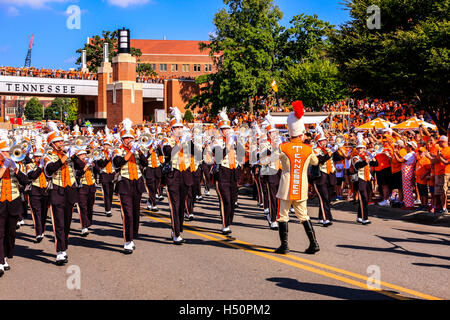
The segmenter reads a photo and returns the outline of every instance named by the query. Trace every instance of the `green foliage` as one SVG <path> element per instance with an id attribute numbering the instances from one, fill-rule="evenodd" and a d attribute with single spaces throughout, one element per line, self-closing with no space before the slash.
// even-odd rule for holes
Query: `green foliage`
<path id="1" fill-rule="evenodd" d="M 71 98 L 57 98 L 53 100 L 53 101 L 51 106 L 45 109 L 45 120 L 61 120 L 66 123 L 71 123 L 75 120 L 76 122 L 78 115 L 78 99 L 74 98 L 70 99 Z M 69 114 L 66 117 L 65 113 Z"/>
<path id="2" fill-rule="evenodd" d="M 392 0 L 386 1 L 376 0 L 347 0 L 346 5 L 350 12 L 352 20 L 334 33 L 330 38 L 332 44 L 330 51 L 339 66 L 340 72 L 344 79 L 353 86 L 358 88 L 359 96 L 368 96 L 386 99 L 397 99 L 402 100 L 413 99 L 417 101 L 417 107 L 426 110 L 442 130 L 447 128 L 450 117 L 449 98 L 448 94 L 450 88 L 449 84 L 450 64 L 449 54 L 450 26 L 448 19 L 450 8 L 450 0 Z M 370 30 L 366 25 L 366 21 L 369 15 L 366 11 L 372 3 L 380 7 L 381 29 Z"/>
<path id="3" fill-rule="evenodd" d="M 215 114 L 224 107 L 238 111 L 251 111 L 266 108 L 262 104 L 254 106 L 255 97 L 261 97 L 258 102 L 274 94 L 270 85 L 275 78 L 280 89 L 279 97 L 285 100 L 296 99 L 305 100 L 305 104 L 313 104 L 336 101 L 345 95 L 345 87 L 336 76 L 336 66 L 326 57 L 330 42 L 327 37 L 333 29 L 332 25 L 319 19 L 316 15 L 311 16 L 303 14 L 293 17 L 288 28 L 278 25 L 283 15 L 279 8 L 273 4 L 272 0 L 223 0 L 229 8 L 220 10 L 215 16 L 216 33 L 210 37 L 210 44 L 200 44 L 200 48 L 209 50 L 218 71 L 217 73 L 201 76 L 195 80 L 201 85 L 200 94 L 191 99 L 185 108 L 210 107 L 210 113 Z"/>
<path id="4" fill-rule="evenodd" d="M 216 27 L 216 33 L 210 36 L 210 44 L 200 44 L 201 49 L 208 49 L 218 70 L 216 74 L 211 74 L 200 79 L 198 83 L 206 84 L 207 87 L 202 90 L 204 97 L 190 101 L 189 106 L 201 103 L 211 103 L 211 113 L 216 113 L 224 107 L 232 108 L 242 111 L 248 110 L 253 111 L 253 104 L 252 97 L 259 96 L 267 96 L 271 93 L 270 84 L 272 80 L 276 42 L 274 35 L 279 28 L 278 22 L 282 19 L 282 14 L 279 8 L 273 5 L 272 0 L 223 0 L 229 8 L 220 10 L 215 16 L 213 22 Z M 221 54 L 220 58 L 214 57 Z"/>
<path id="5" fill-rule="evenodd" d="M 147 63 L 139 63 L 137 66 L 136 71 L 138 75 L 143 76 L 157 76 L 157 74 L 153 69 L 151 64 Z"/>
<path id="6" fill-rule="evenodd" d="M 24 114 L 26 116 L 27 120 L 42 120 L 43 118 L 43 106 L 36 97 L 32 97 L 27 103 L 25 107 Z"/>
<path id="7" fill-rule="evenodd" d="M 108 42 L 109 46 L 108 48 L 110 60 L 117 55 L 118 39 L 118 31 L 116 30 L 112 32 L 110 31 L 103 31 L 101 36 L 97 35 L 91 38 L 90 44 L 85 44 L 83 48 L 77 50 L 76 52 L 80 54 L 80 56 L 76 62 L 77 66 L 82 64 L 81 57 L 82 50 L 86 50 L 86 58 L 87 66 L 90 72 L 96 73 L 101 64 L 103 60 L 103 44 Z M 142 50 L 130 47 L 131 55 L 136 57 L 139 63 L 139 57 L 143 55 L 141 51 Z"/>
<path id="8" fill-rule="evenodd" d="M 345 84 L 339 78 L 337 65 L 333 63 L 329 60 L 318 57 L 313 57 L 309 60 L 307 60 L 300 64 L 290 64 L 279 83 L 281 88 L 280 95 L 284 97 L 287 101 L 302 100 L 305 106 L 318 110 L 324 103 L 333 103 L 346 97 L 347 92 Z"/>
<path id="9" fill-rule="evenodd" d="M 191 122 L 194 120 L 194 117 L 191 111 L 190 110 L 186 110 L 185 115 L 184 113 L 184 118 L 183 118 L 185 121 L 190 123 Z"/>

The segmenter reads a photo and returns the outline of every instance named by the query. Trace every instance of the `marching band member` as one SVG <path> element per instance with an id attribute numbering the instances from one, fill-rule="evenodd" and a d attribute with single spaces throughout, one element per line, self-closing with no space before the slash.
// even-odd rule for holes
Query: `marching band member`
<path id="1" fill-rule="evenodd" d="M 118 149 L 114 150 L 113 163 L 115 168 L 119 170 L 119 176 L 115 191 L 119 194 L 119 198 L 121 206 L 123 224 L 124 248 L 124 253 L 131 254 L 135 249 L 135 245 L 133 239 L 138 236 L 140 215 L 140 205 L 142 194 L 146 191 L 143 177 L 139 166 L 147 167 L 148 163 L 147 159 L 139 149 L 139 143 L 134 141 L 135 137 L 135 133 L 132 127 L 132 123 L 128 118 L 122 121 L 123 128 L 120 132 L 122 143 Z"/>
<path id="2" fill-rule="evenodd" d="M 16 226 L 19 213 L 23 210 L 22 203 L 20 197 L 19 185 L 25 186 L 30 182 L 27 176 L 21 172 L 15 162 L 10 158 L 8 142 L 7 139 L 0 140 L 0 225 L 0 276 L 3 276 L 5 270 L 10 270 L 10 267 L 5 258 L 13 258 L 13 253 L 16 235 Z"/>
<path id="3" fill-rule="evenodd" d="M 38 145 L 33 155 L 33 162 L 27 165 L 27 173 L 28 177 L 32 182 L 29 197 L 29 201 L 34 224 L 34 226 L 36 237 L 36 243 L 41 242 L 44 237 L 46 220 L 48 215 L 48 210 L 50 203 L 49 195 L 47 190 L 48 184 L 47 178 L 44 173 L 43 164 L 44 149 L 39 145 Z"/>
<path id="4" fill-rule="evenodd" d="M 95 164 L 97 168 L 99 168 L 100 174 L 99 181 L 102 186 L 104 202 L 105 209 L 105 213 L 106 217 L 111 217 L 113 212 L 111 212 L 114 189 L 114 181 L 115 173 L 112 161 L 113 151 L 112 147 L 113 143 L 110 136 L 102 140 L 103 153 L 103 157 L 101 159 L 95 160 Z"/>
<path id="5" fill-rule="evenodd" d="M 50 200 L 51 206 L 52 221 L 55 237 L 55 244 L 57 253 L 56 260 L 56 264 L 60 266 L 68 262 L 68 258 L 67 253 L 70 228 L 72 217 L 74 204 L 78 202 L 78 191 L 74 167 L 73 158 L 72 160 L 74 149 L 70 147 L 65 154 L 64 149 L 64 139 L 61 133 L 52 121 L 48 125 L 51 131 L 47 137 L 47 144 L 52 147 L 53 151 L 45 157 L 44 172 L 48 177 L 51 177 Z"/>
<path id="6" fill-rule="evenodd" d="M 313 150 L 319 160 L 320 177 L 313 179 L 313 186 L 319 198 L 320 203 L 318 221 L 320 223 L 325 227 L 332 225 L 332 220 L 333 220 L 330 207 L 330 200 L 333 189 L 337 182 L 335 171 L 334 161 L 344 160 L 337 152 L 339 147 L 336 143 L 331 149 L 327 148 L 327 139 L 320 125 L 317 125 L 319 133 L 316 140 L 317 146 Z"/>
<path id="7" fill-rule="evenodd" d="M 165 168 L 169 168 L 163 170 L 163 183 L 166 187 L 170 210 L 172 235 L 173 244 L 180 245 L 186 241 L 181 236 L 183 229 L 183 224 L 185 204 L 189 189 L 193 183 L 193 177 L 190 169 L 190 160 L 189 155 L 190 151 L 187 142 L 187 137 L 183 135 L 183 126 L 181 118 L 181 114 L 177 107 L 173 107 L 171 111 L 173 118 L 170 123 L 171 132 L 171 136 L 166 138 L 163 144 L 163 152 L 165 159 Z"/>
<path id="8" fill-rule="evenodd" d="M 222 233 L 226 235 L 231 233 L 230 225 L 232 224 L 234 216 L 235 206 L 238 196 L 238 190 L 237 185 L 239 181 L 239 175 L 238 168 L 239 164 L 237 156 L 237 150 L 236 136 L 232 134 L 233 132 L 230 125 L 230 122 L 226 113 L 226 108 L 219 113 L 220 120 L 218 126 L 220 130 L 221 136 L 212 147 L 215 163 L 218 168 L 214 174 L 214 178 L 216 186 L 216 190 L 219 196 L 220 207 L 220 211 L 222 222 Z"/>
<path id="9" fill-rule="evenodd" d="M 276 160 L 262 166 L 261 171 L 262 179 L 262 183 L 266 192 L 265 197 L 267 197 L 268 206 L 267 214 L 267 219 L 270 229 L 274 230 L 278 230 L 277 215 L 277 210 L 278 202 L 276 196 L 279 186 L 281 175 L 281 164 L 279 159 Z M 279 130 L 276 128 L 270 113 L 265 117 L 265 124 L 264 128 L 267 133 L 268 140 L 268 144 L 265 145 L 265 149 L 261 153 L 261 157 L 269 156 L 278 149 L 281 142 L 279 135 Z"/>
<path id="10" fill-rule="evenodd" d="M 93 209 L 95 202 L 95 197 L 96 189 L 93 168 L 95 164 L 92 158 L 87 159 L 87 151 L 83 148 L 75 153 L 74 160 L 74 166 L 79 186 L 79 192 L 78 211 L 80 215 L 80 220 L 82 229 L 81 232 L 81 236 L 85 237 L 90 233 L 88 228 L 92 225 L 93 213 Z"/>
<path id="11" fill-rule="evenodd" d="M 210 194 L 210 189 L 212 188 L 213 184 L 212 185 L 211 171 L 214 163 L 212 151 L 211 146 L 211 140 L 207 140 L 209 141 L 205 141 L 203 162 L 202 162 L 201 166 L 202 172 L 202 177 L 204 185 L 205 190 L 204 194 L 209 196 Z"/>
<path id="12" fill-rule="evenodd" d="M 158 180 L 160 180 L 162 176 L 160 157 L 163 153 L 156 143 L 152 143 L 149 148 L 147 155 L 147 157 L 149 164 L 145 171 L 145 178 L 148 194 L 147 208 L 151 211 L 157 212 L 159 210 L 157 206 L 157 194 Z"/>
<path id="13" fill-rule="evenodd" d="M 196 201 L 200 201 L 203 199 L 198 197 L 202 196 L 201 195 L 201 180 L 202 174 L 201 161 L 202 155 L 201 151 L 202 149 L 200 145 L 193 140 L 191 146 L 190 165 L 189 169 L 192 174 L 193 180 L 193 184 L 188 188 L 188 192 L 186 202 L 186 208 L 185 217 L 191 222 L 194 218 L 194 206 Z M 196 153 L 195 149 L 199 150 Z"/>
<path id="14" fill-rule="evenodd" d="M 307 212 L 308 186 L 308 181 L 307 174 L 309 165 L 318 165 L 319 161 L 316 155 L 313 153 L 312 146 L 303 143 L 305 128 L 302 118 L 304 113 L 303 104 L 301 101 L 294 101 L 293 106 L 294 111 L 288 115 L 287 123 L 290 137 L 290 141 L 281 144 L 276 152 L 270 157 L 273 161 L 279 158 L 281 163 L 282 170 L 278 192 L 276 196 L 279 199 L 277 220 L 279 228 L 279 234 L 281 242 L 281 246 L 275 250 L 275 253 L 284 254 L 289 253 L 288 240 L 288 230 L 289 212 L 292 205 L 295 214 L 303 225 L 310 243 L 304 253 L 313 254 L 320 250 L 319 245 L 316 239 L 314 229 Z"/>
<path id="15" fill-rule="evenodd" d="M 358 154 L 352 158 L 352 162 L 354 167 L 357 172 L 358 178 L 358 182 L 359 204 L 358 211 L 357 222 L 365 225 L 371 223 L 368 219 L 368 207 L 369 197 L 372 190 L 371 180 L 372 178 L 370 171 L 370 166 L 377 166 L 378 164 L 375 158 L 375 155 L 368 153 L 366 149 L 366 145 L 361 134 L 358 137 L 358 143 L 356 147 Z"/>

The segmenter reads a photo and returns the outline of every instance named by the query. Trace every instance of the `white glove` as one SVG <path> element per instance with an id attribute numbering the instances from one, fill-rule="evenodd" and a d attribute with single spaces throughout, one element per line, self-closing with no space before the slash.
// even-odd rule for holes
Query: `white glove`
<path id="1" fill-rule="evenodd" d="M 93 163 L 93 159 L 91 158 L 89 158 L 86 163 L 86 164 L 88 167 L 92 165 Z"/>
<path id="2" fill-rule="evenodd" d="M 17 167 L 16 163 L 12 160 L 10 160 L 9 163 L 9 167 L 14 170 L 18 169 L 17 168 Z"/>
<path id="3" fill-rule="evenodd" d="M 331 150 L 331 153 L 335 153 L 338 149 L 339 147 L 336 145 L 335 145 L 331 148 L 330 152 Z"/>
<path id="4" fill-rule="evenodd" d="M 114 152 L 115 151 L 111 150 L 108 155 L 108 158 L 111 159 L 112 159 Z"/>
<path id="5" fill-rule="evenodd" d="M 75 151 L 73 147 L 71 147 L 69 148 L 68 149 L 66 154 L 68 155 L 66 156 L 70 158 L 74 155 Z"/>
<path id="6" fill-rule="evenodd" d="M 3 166 L 3 168 L 8 168 L 10 166 L 10 162 L 12 162 L 12 160 L 8 158 L 5 158 Z"/>
<path id="7" fill-rule="evenodd" d="M 42 157 L 39 164 L 39 167 L 42 168 L 44 167 L 45 160 L 44 157 Z"/>
<path id="8" fill-rule="evenodd" d="M 134 142 L 132 145 L 131 149 L 131 153 L 135 153 L 139 148 L 139 144 L 138 142 Z"/>

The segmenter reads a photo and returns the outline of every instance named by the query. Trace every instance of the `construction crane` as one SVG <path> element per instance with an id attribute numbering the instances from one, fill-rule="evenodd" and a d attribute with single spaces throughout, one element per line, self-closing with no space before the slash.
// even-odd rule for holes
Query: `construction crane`
<path id="1" fill-rule="evenodd" d="M 29 42 L 27 55 L 25 59 L 24 68 L 30 68 L 31 66 L 31 55 L 32 49 L 34 42 L 34 35 L 31 35 L 31 38 L 29 35 Z M 18 97 L 17 99 L 17 103 L 16 114 L 17 118 L 21 118 L 24 112 L 25 98 L 26 97 Z"/>
<path id="2" fill-rule="evenodd" d="M 31 66 L 31 55 L 32 49 L 34 42 L 34 35 L 30 36 L 32 37 L 29 36 L 29 41 L 28 52 L 25 61 L 24 67 L 26 68 L 30 68 Z"/>

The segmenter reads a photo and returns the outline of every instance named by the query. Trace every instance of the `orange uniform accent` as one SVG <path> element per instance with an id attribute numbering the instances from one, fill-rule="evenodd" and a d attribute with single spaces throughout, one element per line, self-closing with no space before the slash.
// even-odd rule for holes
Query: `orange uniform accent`
<path id="1" fill-rule="evenodd" d="M 130 180 L 136 180 L 138 179 L 137 168 L 136 162 L 134 154 L 132 154 L 128 162 L 128 168 Z"/>
<path id="2" fill-rule="evenodd" d="M 112 161 L 109 161 L 107 164 L 105 170 L 106 168 L 106 173 L 110 174 L 113 173 L 112 165 Z M 106 158 L 108 156 L 108 152 L 104 152 Z"/>
<path id="3" fill-rule="evenodd" d="M 185 163 L 184 156 L 183 148 L 181 146 L 179 153 L 179 158 L 178 156 L 179 164 L 179 170 L 181 171 L 185 171 L 186 169 Z"/>
<path id="4" fill-rule="evenodd" d="M 7 201 L 11 202 L 12 200 L 11 186 L 11 182 L 9 168 L 7 168 L 3 176 L 2 181 L 3 181 L 2 186 L 0 201 L 1 202 Z"/>
<path id="5" fill-rule="evenodd" d="M 281 145 L 281 151 L 285 153 L 288 157 L 290 161 L 290 177 L 289 200 L 297 201 L 301 200 L 301 192 L 303 183 L 309 183 L 306 181 L 302 181 L 302 177 L 304 168 L 305 161 L 312 153 L 312 147 L 304 144 L 299 138 L 291 139 L 291 142 L 285 143 Z"/>
<path id="6" fill-rule="evenodd" d="M 41 172 L 40 177 L 39 175 L 39 180 L 40 188 L 46 188 L 46 184 L 47 184 L 46 178 L 44 172 Z"/>
<path id="7" fill-rule="evenodd" d="M 70 187 L 72 186 L 70 176 L 69 169 L 66 161 L 61 168 L 61 176 L 63 187 Z M 57 154 L 60 160 L 62 157 L 62 155 L 58 153 Z"/>
<path id="8" fill-rule="evenodd" d="M 151 160 L 152 168 L 156 168 L 158 166 L 156 154 L 152 149 L 151 154 Z"/>
<path id="9" fill-rule="evenodd" d="M 85 174 L 86 180 L 89 186 L 93 185 L 92 174 L 90 170 L 89 169 L 85 171 Z"/>

